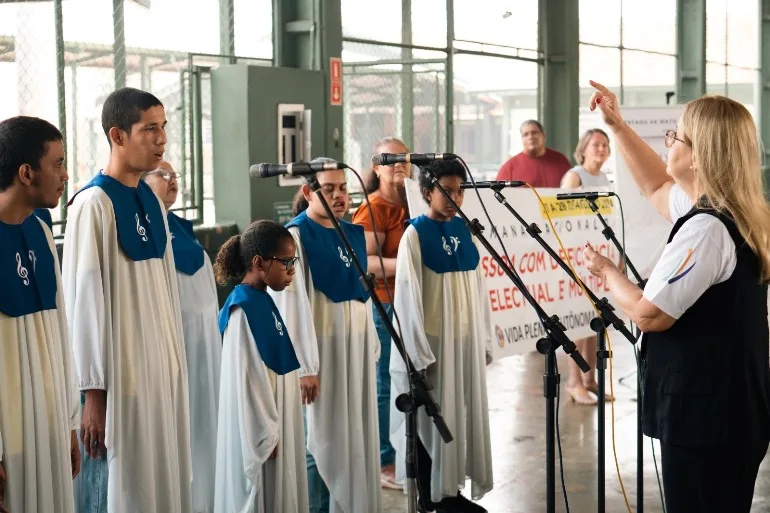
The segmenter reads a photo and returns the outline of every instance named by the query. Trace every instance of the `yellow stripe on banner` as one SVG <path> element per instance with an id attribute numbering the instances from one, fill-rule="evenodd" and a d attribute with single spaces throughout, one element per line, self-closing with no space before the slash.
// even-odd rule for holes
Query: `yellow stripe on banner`
<path id="1" fill-rule="evenodd" d="M 573 216 L 578 216 L 593 215 L 593 211 L 591 210 L 588 202 L 584 199 L 557 200 L 556 197 L 546 197 L 544 196 L 540 205 L 540 210 L 541 216 L 545 219 L 547 218 L 545 210 L 546 209 L 551 218 L 555 218 Z M 612 198 L 605 197 L 596 199 L 596 203 L 599 208 L 599 212 L 603 215 L 609 215 L 613 212 L 614 204 Z"/>

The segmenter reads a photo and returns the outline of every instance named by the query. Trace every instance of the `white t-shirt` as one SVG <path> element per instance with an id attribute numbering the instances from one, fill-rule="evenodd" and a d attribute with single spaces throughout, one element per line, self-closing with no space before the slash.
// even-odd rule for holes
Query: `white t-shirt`
<path id="1" fill-rule="evenodd" d="M 707 289 L 730 278 L 737 264 L 736 246 L 724 224 L 717 217 L 707 214 L 697 214 L 685 222 L 669 244 L 665 248 L 653 270 L 644 290 L 643 297 L 655 305 L 674 319 L 679 319 Z M 691 210 L 693 202 L 678 185 L 674 185 L 670 191 L 669 206 L 672 221 L 675 222 Z"/>

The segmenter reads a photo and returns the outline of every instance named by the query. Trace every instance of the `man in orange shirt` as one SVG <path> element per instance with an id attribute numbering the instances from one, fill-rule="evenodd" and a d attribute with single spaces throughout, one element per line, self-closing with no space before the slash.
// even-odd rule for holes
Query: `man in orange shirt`
<path id="1" fill-rule="evenodd" d="M 545 133 L 541 124 L 535 120 L 526 120 L 520 127 L 523 147 L 523 151 L 511 158 L 503 164 L 498 173 L 497 180 L 509 181 L 514 180 L 523 181 L 535 187 L 543 187 L 558 188 L 565 173 L 572 167 L 568 159 L 560 152 L 547 148 L 545 144 Z"/>

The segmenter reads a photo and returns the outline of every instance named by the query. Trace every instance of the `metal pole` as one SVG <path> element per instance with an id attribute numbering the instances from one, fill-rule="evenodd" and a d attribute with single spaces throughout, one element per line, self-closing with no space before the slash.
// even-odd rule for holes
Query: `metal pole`
<path id="1" fill-rule="evenodd" d="M 124 0 L 113 0 L 113 22 L 114 40 L 113 44 L 114 64 L 115 86 L 115 90 L 125 87 L 126 83 L 126 62 L 125 31 Z"/>
<path id="2" fill-rule="evenodd" d="M 189 165 L 188 174 L 183 176 L 183 186 L 187 189 L 190 178 L 194 173 L 195 165 L 195 149 L 194 106 L 194 79 L 193 74 L 194 70 L 193 66 L 194 58 L 191 53 L 188 57 L 187 84 L 187 90 L 188 100 L 187 107 L 188 125 L 189 157 Z"/>
<path id="3" fill-rule="evenodd" d="M 447 52 L 446 75 L 446 99 L 445 112 L 446 134 L 446 152 L 453 152 L 454 140 L 454 76 L 453 65 L 455 32 L 454 27 L 454 0 L 446 0 L 447 30 Z"/>
<path id="4" fill-rule="evenodd" d="M 434 147 L 438 149 L 440 146 L 440 132 L 441 128 L 440 111 L 440 98 L 441 90 L 439 74 L 437 71 L 435 74 L 435 84 L 434 107 L 435 135 L 434 133 Z"/>
<path id="5" fill-rule="evenodd" d="M 546 513 L 555 513 L 555 411 L 556 407 L 555 403 L 555 399 L 560 380 L 557 370 L 555 348 L 549 348 L 546 354 L 545 372 L 543 376 L 544 382 L 544 393 L 546 400 Z"/>
<path id="6" fill-rule="evenodd" d="M 77 100 L 78 88 L 77 82 L 78 74 L 78 69 L 77 65 L 71 65 L 72 89 L 71 101 L 72 121 L 72 150 L 69 161 L 71 165 L 70 169 L 73 169 L 72 179 L 72 183 L 77 184 L 79 176 L 79 161 L 78 156 L 79 150 L 78 127 L 78 104 Z"/>
<path id="7" fill-rule="evenodd" d="M 141 88 L 146 91 L 151 91 L 152 87 L 152 71 L 149 62 L 145 56 L 140 56 L 140 78 Z"/>
<path id="8" fill-rule="evenodd" d="M 597 362 L 596 366 L 598 385 L 598 400 L 597 404 L 598 428 L 597 440 L 598 450 L 597 489 L 597 511 L 605 513 L 605 442 L 606 438 L 605 431 L 605 372 L 607 361 L 607 357 L 605 333 L 602 325 L 596 333 L 597 347 Z M 591 325 L 594 329 L 598 327 Z"/>
<path id="9" fill-rule="evenodd" d="M 413 56 L 411 48 L 401 48 L 401 56 L 403 60 L 401 78 L 400 76 L 401 96 L 401 133 L 402 139 L 406 146 L 414 151 L 414 88 L 413 67 L 407 62 L 412 60 Z M 411 0 L 402 0 L 402 43 L 407 44 L 412 44 Z"/>
<path id="10" fill-rule="evenodd" d="M 54 10 L 55 39 L 57 86 L 58 122 L 60 132 L 62 133 L 64 145 L 65 161 L 67 157 L 67 146 L 68 142 L 67 138 L 66 111 L 65 68 L 64 51 L 62 0 L 54 0 L 53 4 Z M 65 184 L 64 191 L 62 195 L 60 206 L 60 216 L 62 223 L 66 222 L 66 211 L 65 206 L 68 201 L 68 184 Z M 62 231 L 65 229 L 63 224 Z"/>
<path id="11" fill-rule="evenodd" d="M 643 446 L 644 439 L 643 430 L 642 401 L 643 392 L 642 385 L 643 380 L 640 362 L 637 359 L 637 451 L 637 513 L 643 513 L 644 509 L 644 450 Z"/>
<path id="12" fill-rule="evenodd" d="M 181 69 L 179 73 L 180 87 L 180 118 L 179 122 L 180 130 L 180 141 L 181 155 L 180 159 L 182 183 L 181 184 L 183 192 L 185 189 L 186 179 L 188 166 L 187 161 L 187 135 L 185 123 L 186 117 L 186 111 L 187 105 L 186 92 L 185 71 Z"/>
<path id="13" fill-rule="evenodd" d="M 194 86 L 195 100 L 194 106 L 192 113 L 195 115 L 194 124 L 195 129 L 194 174 L 192 182 L 193 188 L 193 194 L 196 210 L 196 220 L 203 223 L 203 142 L 202 125 L 203 121 L 202 110 L 202 70 L 196 67 L 194 74 L 195 88 Z"/>

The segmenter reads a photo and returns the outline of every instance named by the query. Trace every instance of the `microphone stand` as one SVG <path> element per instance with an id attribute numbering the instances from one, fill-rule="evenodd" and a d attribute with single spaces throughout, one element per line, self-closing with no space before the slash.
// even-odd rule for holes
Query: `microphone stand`
<path id="1" fill-rule="evenodd" d="M 642 395 L 642 376 L 638 362 L 637 367 L 637 509 L 637 513 L 643 513 L 643 491 L 644 487 L 643 470 L 644 453 L 643 446 L 644 437 L 643 432 Z M 628 258 L 623 247 L 618 240 L 613 230 L 606 221 L 600 212 L 595 199 L 590 197 L 586 199 L 592 211 L 595 213 L 603 227 L 602 233 L 608 241 L 612 242 L 619 252 L 640 288 L 644 289 L 644 282 L 637 270 Z"/>
<path id="2" fill-rule="evenodd" d="M 640 287 L 642 286 L 643 280 L 634 265 L 626 257 L 624 249 L 617 239 L 613 229 L 608 224 L 599 211 L 599 208 L 596 203 L 596 198 L 588 197 L 586 199 L 591 209 L 596 215 L 603 227 L 602 233 L 608 241 L 612 242 L 613 244 L 625 260 L 626 264 Z"/>
<path id="3" fill-rule="evenodd" d="M 483 227 L 477 219 L 470 220 L 441 185 L 432 170 L 428 166 L 421 169 L 429 175 L 435 187 L 454 208 L 471 232 L 486 249 L 499 266 L 519 290 L 527 301 L 535 310 L 547 334 L 535 343 L 537 351 L 546 356 L 544 378 L 544 394 L 546 402 L 546 491 L 547 513 L 555 513 L 555 401 L 560 379 L 557 368 L 555 351 L 560 347 L 573 359 L 583 372 L 587 372 L 590 368 L 578 351 L 575 345 L 566 335 L 566 329 L 556 315 L 549 317 L 531 294 L 517 273 L 499 255 L 482 233 Z"/>
<path id="4" fill-rule="evenodd" d="M 417 421 L 417 409 L 423 405 L 427 414 L 431 417 L 440 435 L 445 443 L 453 442 L 453 437 L 442 416 L 440 407 L 434 400 L 430 391 L 432 387 L 424 373 L 416 370 L 405 349 L 404 344 L 389 318 L 380 300 L 374 292 L 376 287 L 373 275 L 365 272 L 323 194 L 317 181 L 308 184 L 320 200 L 326 213 L 350 257 L 359 275 L 365 290 L 369 293 L 373 303 L 391 335 L 392 340 L 405 362 L 409 381 L 409 393 L 399 395 L 395 402 L 398 409 L 406 414 L 406 441 L 405 466 L 407 482 L 408 512 L 415 513 L 419 511 L 417 505 L 417 435 L 416 431 Z"/>
<path id="5" fill-rule="evenodd" d="M 617 317 L 612 306 L 606 298 L 599 299 L 582 281 L 559 255 L 540 237 L 541 229 L 535 224 L 528 224 L 508 202 L 499 189 L 495 189 L 495 197 L 525 228 L 528 234 L 538 242 L 543 248 L 577 284 L 581 286 L 600 312 L 600 317 L 591 320 L 590 327 L 596 333 L 597 341 L 597 360 L 598 402 L 597 406 L 598 438 L 598 467 L 597 471 L 598 493 L 598 512 L 604 513 L 605 509 L 605 373 L 607 360 L 612 355 L 607 351 L 604 328 L 611 325 L 634 345 L 636 339 L 626 327 L 623 321 Z"/>

